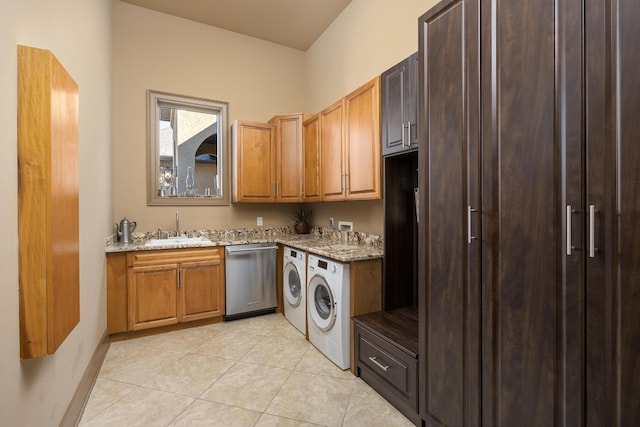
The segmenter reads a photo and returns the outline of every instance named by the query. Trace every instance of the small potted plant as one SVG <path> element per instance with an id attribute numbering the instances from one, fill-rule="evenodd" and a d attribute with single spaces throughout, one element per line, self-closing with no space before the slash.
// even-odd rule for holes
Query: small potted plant
<path id="1" fill-rule="evenodd" d="M 308 234 L 310 231 L 309 220 L 311 216 L 312 212 L 311 210 L 299 209 L 292 218 L 295 222 L 294 229 L 298 234 Z"/>

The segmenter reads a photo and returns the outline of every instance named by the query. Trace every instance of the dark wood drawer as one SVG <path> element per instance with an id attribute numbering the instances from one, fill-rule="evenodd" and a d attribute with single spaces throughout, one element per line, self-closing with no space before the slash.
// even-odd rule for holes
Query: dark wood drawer
<path id="1" fill-rule="evenodd" d="M 380 343 L 376 344 L 372 342 L 371 336 L 362 335 L 360 335 L 359 361 L 367 366 L 392 385 L 401 392 L 405 394 L 409 394 L 408 385 L 409 381 L 408 376 L 410 368 L 408 363 L 404 363 L 384 350 Z"/>
<path id="2" fill-rule="evenodd" d="M 418 388 L 417 380 L 418 374 L 418 362 L 416 358 L 397 347 L 391 342 L 379 336 L 374 332 L 355 321 L 354 326 L 354 344 L 355 374 L 360 377 L 411 420 L 416 422 L 417 418 Z"/>

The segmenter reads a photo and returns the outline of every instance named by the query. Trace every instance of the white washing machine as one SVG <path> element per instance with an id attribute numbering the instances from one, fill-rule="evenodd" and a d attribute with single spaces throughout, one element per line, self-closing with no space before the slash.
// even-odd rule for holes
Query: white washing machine
<path id="1" fill-rule="evenodd" d="M 293 326 L 297 328 L 303 335 L 306 335 L 306 324 L 307 320 L 306 309 L 306 262 L 305 251 L 303 251 L 289 247 L 284 247 L 283 278 L 284 308 L 285 316 Z"/>
<path id="2" fill-rule="evenodd" d="M 309 254 L 307 275 L 308 279 L 307 293 L 309 341 L 339 367 L 344 370 L 350 367 L 350 285 L 349 264 L 345 264 L 329 259 Z"/>

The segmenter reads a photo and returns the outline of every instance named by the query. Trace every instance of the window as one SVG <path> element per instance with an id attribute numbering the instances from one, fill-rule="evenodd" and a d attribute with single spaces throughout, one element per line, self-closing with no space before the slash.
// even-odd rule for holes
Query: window
<path id="1" fill-rule="evenodd" d="M 163 93 L 149 90 L 148 95 L 148 170 L 148 205 L 229 205 L 228 140 L 226 135 L 228 103 L 223 102 Z"/>

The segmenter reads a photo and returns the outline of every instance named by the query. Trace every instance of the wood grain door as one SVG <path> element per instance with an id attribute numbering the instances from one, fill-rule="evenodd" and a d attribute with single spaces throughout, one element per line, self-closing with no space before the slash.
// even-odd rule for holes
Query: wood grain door
<path id="1" fill-rule="evenodd" d="M 586 320 L 586 425 L 595 427 L 603 425 L 619 427 L 640 425 L 640 311 L 640 225 L 638 217 L 640 210 L 640 187 L 639 183 L 640 159 L 639 137 L 640 133 L 640 46 L 640 28 L 637 21 L 640 16 L 640 3 L 634 0 L 590 1 L 586 1 L 586 118 L 586 202 L 584 206 L 586 229 Z"/>
<path id="2" fill-rule="evenodd" d="M 417 147 L 418 136 L 417 127 L 417 97 L 418 65 L 418 55 L 415 53 L 381 74 L 382 144 L 382 155 L 385 156 Z"/>
<path id="3" fill-rule="evenodd" d="M 580 2 L 564 2 L 558 8 L 555 1 L 533 0 L 514 2 L 500 1 L 481 3 L 481 34 L 482 146 L 482 341 L 482 424 L 502 426 L 582 425 L 581 382 L 583 371 L 581 338 L 582 298 L 581 282 L 567 277 L 568 269 L 580 267 L 567 262 L 565 233 L 566 200 L 581 189 L 567 189 L 567 152 L 580 157 L 581 134 L 575 125 L 581 122 L 579 91 L 581 70 L 580 56 L 582 27 L 579 16 Z M 566 53 L 578 52 L 577 56 Z"/>
<path id="4" fill-rule="evenodd" d="M 303 128 L 303 194 L 305 202 L 322 201 L 321 157 L 320 118 L 320 114 L 315 114 L 304 121 Z"/>
<path id="5" fill-rule="evenodd" d="M 345 111 L 344 122 L 345 129 L 344 136 L 344 149 L 343 153 L 346 163 L 345 177 L 346 187 L 346 198 L 350 200 L 370 200 L 382 197 L 381 190 L 381 156 L 380 133 L 380 97 L 379 93 L 380 77 L 376 77 L 345 97 L 344 107 Z"/>
<path id="6" fill-rule="evenodd" d="M 322 200 L 327 201 L 344 200 L 345 196 L 344 182 L 345 174 L 345 170 L 343 146 L 343 99 L 324 109 L 320 114 L 321 140 L 321 150 L 322 154 L 320 163 L 321 167 L 322 185 Z"/>
<path id="7" fill-rule="evenodd" d="M 419 126 L 425 146 L 419 150 L 420 221 L 419 226 L 419 273 L 420 413 L 427 426 L 471 426 L 480 424 L 480 353 L 479 349 L 480 307 L 480 234 L 478 217 L 479 203 L 479 53 L 478 0 L 443 2 L 420 18 L 420 67 L 422 78 L 419 85 L 421 119 Z"/>
<path id="8" fill-rule="evenodd" d="M 273 125 L 261 123 L 244 121 L 235 121 L 233 125 L 233 171 L 233 202 L 275 202 L 276 181 L 275 170 L 276 157 L 275 134 Z"/>
<path id="9" fill-rule="evenodd" d="M 174 324 L 178 322 L 178 269 L 176 264 L 164 264 L 129 268 L 128 275 L 128 302 L 129 312 L 128 319 L 130 331 Z"/>
<path id="10" fill-rule="evenodd" d="M 407 97 L 409 90 L 407 86 L 409 83 L 409 58 L 397 64 L 385 72 L 381 76 L 382 129 L 382 154 L 386 155 L 405 150 L 407 134 L 406 128 L 409 104 Z"/>
<path id="11" fill-rule="evenodd" d="M 275 136 L 277 147 L 276 176 L 277 177 L 276 198 L 278 202 L 301 202 L 303 199 L 302 191 L 303 173 L 303 153 L 302 114 L 292 114 L 290 115 L 278 116 L 273 119 L 275 126 Z"/>
<path id="12" fill-rule="evenodd" d="M 181 263 L 179 269 L 179 275 L 180 303 L 181 307 L 179 321 L 188 321 L 220 316 L 224 315 L 224 276 L 221 258 L 217 257 L 205 262 L 195 262 Z"/>

